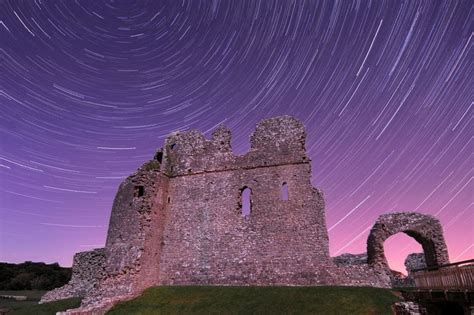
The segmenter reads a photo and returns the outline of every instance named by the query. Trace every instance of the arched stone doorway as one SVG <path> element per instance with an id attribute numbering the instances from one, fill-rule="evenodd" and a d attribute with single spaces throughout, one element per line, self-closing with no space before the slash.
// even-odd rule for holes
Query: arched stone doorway
<path id="1" fill-rule="evenodd" d="M 413 212 L 402 212 L 398 213 L 392 213 L 383 215 L 378 218 L 371 230 L 368 238 L 367 245 L 368 264 L 374 267 L 381 267 L 385 269 L 389 268 L 384 251 L 384 243 L 386 239 L 395 234 L 402 232 L 415 239 L 422 247 L 424 252 L 426 264 L 429 267 L 449 263 L 449 259 L 441 225 L 438 219 L 432 216 Z"/>

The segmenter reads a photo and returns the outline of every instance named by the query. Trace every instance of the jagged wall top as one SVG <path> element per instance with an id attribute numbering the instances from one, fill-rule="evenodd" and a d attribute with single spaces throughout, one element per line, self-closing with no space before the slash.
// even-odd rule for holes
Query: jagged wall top
<path id="1" fill-rule="evenodd" d="M 206 172 L 253 168 L 288 164 L 309 163 L 309 159 L 306 153 L 305 144 L 306 136 L 304 125 L 296 119 L 290 116 L 282 116 L 267 119 L 260 121 L 251 137 L 251 150 L 244 155 L 238 156 L 233 154 L 231 146 L 231 131 L 226 127 L 221 125 L 213 132 L 210 140 L 205 139 L 204 135 L 197 130 L 193 130 L 171 134 L 166 140 L 163 152 L 162 171 L 170 176 L 179 176 L 196 174 Z"/>

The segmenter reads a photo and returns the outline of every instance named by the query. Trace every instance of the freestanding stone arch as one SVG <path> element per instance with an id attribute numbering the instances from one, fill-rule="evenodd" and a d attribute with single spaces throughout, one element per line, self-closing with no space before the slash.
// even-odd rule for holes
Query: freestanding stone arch
<path id="1" fill-rule="evenodd" d="M 438 219 L 432 216 L 414 212 L 401 212 L 397 213 L 392 213 L 381 215 L 377 220 L 370 232 L 367 243 L 368 264 L 375 267 L 389 268 L 384 252 L 383 242 L 393 235 L 402 232 L 413 238 L 422 245 L 425 257 L 427 267 L 432 267 L 438 265 L 449 263 L 447 247 L 444 238 L 441 224 Z"/>

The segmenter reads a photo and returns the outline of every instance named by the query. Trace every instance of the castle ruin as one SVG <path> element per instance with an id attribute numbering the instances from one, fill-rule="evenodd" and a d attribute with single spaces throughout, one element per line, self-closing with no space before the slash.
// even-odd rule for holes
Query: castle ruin
<path id="1" fill-rule="evenodd" d="M 396 213 L 383 215 L 378 219 L 369 236 L 367 255 L 342 255 L 332 259 L 329 254 L 323 192 L 311 185 L 311 164 L 305 148 L 306 135 L 303 124 L 294 118 L 283 116 L 260 121 L 252 135 L 250 151 L 243 156 L 234 155 L 231 148 L 231 131 L 223 126 L 217 127 L 209 141 L 200 132 L 193 130 L 171 134 L 152 160 L 147 162 L 121 183 L 114 201 L 105 248 L 76 254 L 73 265 L 73 276 L 69 284 L 49 292 L 43 297 L 42 302 L 77 296 L 83 297 L 81 308 L 67 312 L 74 315 L 89 312 L 101 314 L 118 302 L 136 297 L 146 288 L 158 285 L 346 285 L 390 287 L 393 279 L 383 252 L 383 241 L 395 233 L 404 232 L 422 244 L 427 266 L 448 263 L 448 256 L 441 226 L 434 217 L 417 213 Z"/>

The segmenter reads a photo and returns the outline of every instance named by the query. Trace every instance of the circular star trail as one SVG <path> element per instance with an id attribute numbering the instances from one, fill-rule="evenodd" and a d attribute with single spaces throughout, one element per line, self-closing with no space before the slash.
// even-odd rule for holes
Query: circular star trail
<path id="1" fill-rule="evenodd" d="M 70 264 L 73 253 L 103 246 L 113 197 L 120 181 L 153 155 L 167 134 L 176 130 L 199 129 L 208 134 L 221 122 L 233 130 L 233 151 L 240 155 L 249 149 L 249 136 L 259 119 L 280 115 L 293 115 L 305 123 L 308 134 L 307 148 L 312 159 L 313 184 L 325 192 L 331 255 L 363 252 L 369 229 L 380 214 L 393 211 L 418 211 L 436 216 L 443 224 L 451 260 L 465 260 L 474 257 L 472 194 L 472 111 L 474 78 L 473 63 L 473 1 L 275 1 L 91 1 L 0 0 L 1 87 L 0 144 L 0 260 L 16 262 L 31 260 Z M 401 269 L 406 254 L 421 249 L 413 239 L 394 236 L 385 243 L 391 267 Z"/>

